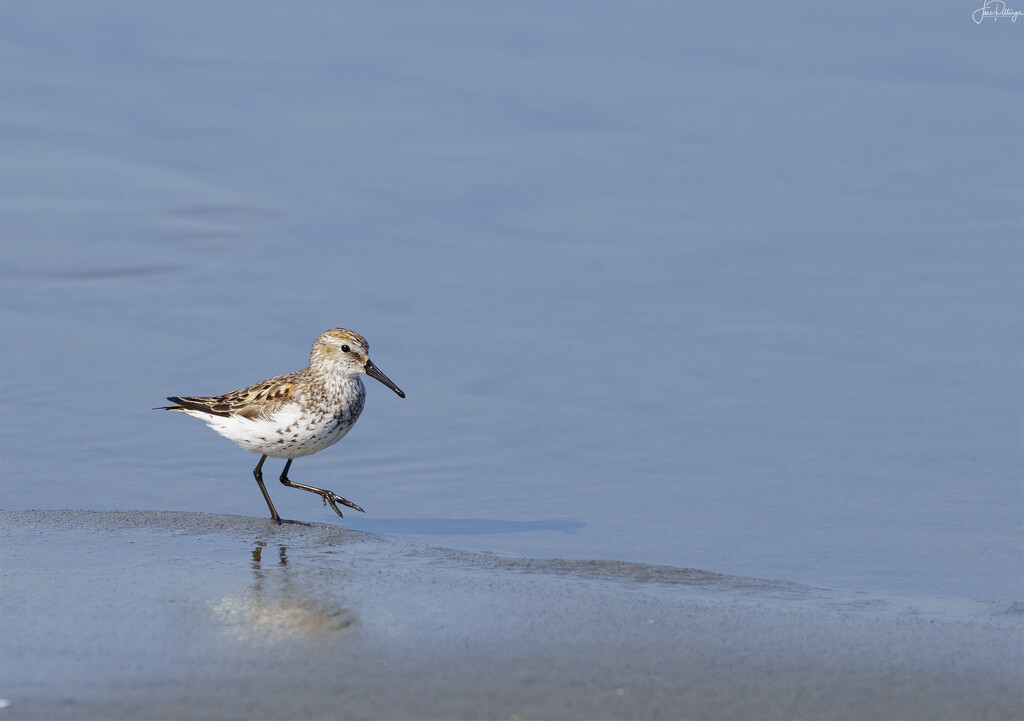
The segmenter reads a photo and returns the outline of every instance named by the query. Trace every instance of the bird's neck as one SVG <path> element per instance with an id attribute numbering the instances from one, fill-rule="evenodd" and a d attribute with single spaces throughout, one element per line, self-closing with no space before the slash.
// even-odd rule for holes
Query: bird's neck
<path id="1" fill-rule="evenodd" d="M 322 391 L 329 397 L 338 399 L 365 394 L 365 388 L 359 376 L 340 373 L 328 373 L 322 375 L 318 378 Z"/>

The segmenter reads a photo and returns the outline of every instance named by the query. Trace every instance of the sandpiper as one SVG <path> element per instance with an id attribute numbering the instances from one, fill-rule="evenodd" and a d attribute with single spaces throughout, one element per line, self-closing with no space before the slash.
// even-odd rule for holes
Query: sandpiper
<path id="1" fill-rule="evenodd" d="M 359 376 L 365 373 L 381 382 L 403 398 L 406 394 L 369 360 L 367 342 L 362 336 L 348 329 L 336 328 L 322 333 L 313 344 L 308 368 L 278 376 L 226 394 L 212 397 L 171 396 L 166 399 L 177 405 L 157 408 L 163 410 L 178 411 L 203 420 L 213 429 L 246 449 L 262 455 L 253 473 L 268 506 L 273 520 L 282 523 L 263 482 L 262 467 L 268 456 L 287 459 L 279 480 L 284 485 L 319 494 L 342 517 L 337 502 L 364 513 L 361 507 L 330 491 L 288 480 L 288 471 L 295 458 L 315 453 L 338 442 L 354 425 L 365 404 L 365 388 Z"/>

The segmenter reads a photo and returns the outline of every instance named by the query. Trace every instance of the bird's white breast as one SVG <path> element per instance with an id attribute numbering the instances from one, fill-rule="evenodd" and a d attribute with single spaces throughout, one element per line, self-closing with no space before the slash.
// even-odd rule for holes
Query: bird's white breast
<path id="1" fill-rule="evenodd" d="M 294 458 L 315 453 L 336 443 L 344 437 L 358 418 L 363 406 L 363 395 L 359 394 L 347 403 L 332 406 L 319 406 L 311 408 L 297 402 L 282 404 L 273 415 L 248 418 L 239 415 L 219 416 L 188 410 L 182 411 L 203 420 L 214 430 L 247 450 L 273 457 Z"/>

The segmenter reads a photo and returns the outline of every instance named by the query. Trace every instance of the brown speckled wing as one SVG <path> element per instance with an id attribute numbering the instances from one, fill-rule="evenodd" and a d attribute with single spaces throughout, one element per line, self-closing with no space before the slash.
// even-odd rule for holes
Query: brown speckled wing
<path id="1" fill-rule="evenodd" d="M 272 415 L 285 403 L 292 398 L 300 380 L 296 372 L 266 380 L 248 387 L 215 397 L 170 397 L 169 399 L 185 408 L 226 417 L 235 415 L 247 418 L 255 418 L 262 415 Z"/>

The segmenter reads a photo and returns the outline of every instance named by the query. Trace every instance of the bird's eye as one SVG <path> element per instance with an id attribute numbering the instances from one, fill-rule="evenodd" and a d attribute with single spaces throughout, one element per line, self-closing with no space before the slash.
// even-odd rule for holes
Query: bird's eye
<path id="1" fill-rule="evenodd" d="M 349 345 L 346 344 L 341 346 L 341 350 L 345 353 L 350 353 L 351 349 Z"/>

